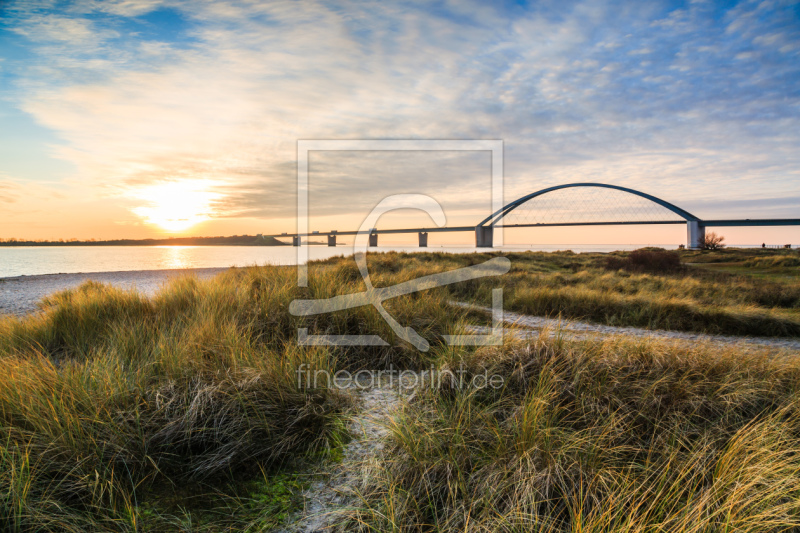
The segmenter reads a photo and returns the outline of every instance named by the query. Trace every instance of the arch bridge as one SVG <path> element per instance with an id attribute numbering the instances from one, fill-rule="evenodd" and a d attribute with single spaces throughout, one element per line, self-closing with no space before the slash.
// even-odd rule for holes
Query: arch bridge
<path id="1" fill-rule="evenodd" d="M 657 197 L 634 189 L 604 183 L 578 182 L 548 187 L 523 196 L 507 204 L 473 226 L 388 229 L 373 229 L 366 231 L 334 231 L 272 235 L 277 238 L 292 238 L 292 245 L 299 246 L 304 238 L 327 235 L 328 246 L 336 246 L 336 235 L 355 235 L 361 233 L 369 233 L 369 246 L 378 246 L 378 234 L 418 233 L 420 247 L 427 246 L 429 233 L 450 232 L 475 232 L 476 247 L 493 247 L 495 228 L 638 225 L 659 224 L 685 224 L 687 229 L 687 249 L 701 249 L 707 227 L 785 226 L 800 225 L 800 219 L 726 219 L 704 220 L 673 204 Z M 576 189 L 569 195 L 559 194 L 568 189 Z"/>

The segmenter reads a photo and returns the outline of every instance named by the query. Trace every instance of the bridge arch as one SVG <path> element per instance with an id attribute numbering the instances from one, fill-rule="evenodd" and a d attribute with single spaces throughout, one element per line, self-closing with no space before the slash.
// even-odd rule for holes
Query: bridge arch
<path id="1" fill-rule="evenodd" d="M 612 189 L 635 195 L 651 201 L 669 210 L 685 219 L 687 221 L 697 221 L 700 219 L 685 210 L 661 199 L 643 192 L 628 188 L 609 184 L 585 182 L 579 183 L 564 184 L 546 188 L 521 197 L 507 204 L 497 211 L 485 219 L 478 223 L 478 226 L 494 225 L 516 208 L 535 198 L 554 191 L 568 188 L 583 187 L 594 187 Z"/>
<path id="2" fill-rule="evenodd" d="M 558 185 L 545 188 L 521 197 L 507 204 L 477 224 L 475 229 L 476 233 L 476 246 L 481 247 L 491 247 L 493 243 L 493 228 L 501 222 L 504 217 L 522 205 L 533 199 L 554 191 L 571 188 L 584 187 L 591 187 L 617 190 L 646 199 L 674 213 L 684 219 L 687 224 L 687 245 L 691 248 L 697 248 L 704 235 L 704 228 L 700 219 L 687 211 L 673 204 L 652 195 L 630 188 L 610 184 L 585 182 Z"/>

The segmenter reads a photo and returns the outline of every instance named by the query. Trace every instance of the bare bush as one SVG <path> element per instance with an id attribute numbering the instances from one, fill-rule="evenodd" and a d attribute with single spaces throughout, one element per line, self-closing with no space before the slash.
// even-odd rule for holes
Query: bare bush
<path id="1" fill-rule="evenodd" d="M 724 248 L 724 236 L 716 234 L 715 232 L 706 233 L 701 242 L 701 248 L 705 250 L 718 250 Z"/>

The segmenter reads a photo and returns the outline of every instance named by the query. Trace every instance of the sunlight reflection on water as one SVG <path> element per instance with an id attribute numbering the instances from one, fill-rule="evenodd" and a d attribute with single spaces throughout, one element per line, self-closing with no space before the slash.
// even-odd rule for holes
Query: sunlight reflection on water
<path id="1" fill-rule="evenodd" d="M 162 246 L 157 246 L 154 248 L 162 248 L 166 250 L 162 264 L 164 269 L 177 269 L 192 268 L 190 258 L 190 254 L 189 250 L 196 248 L 196 246 L 173 246 L 166 245 Z"/>
<path id="2" fill-rule="evenodd" d="M 153 270 L 263 265 L 294 265 L 297 261 L 297 249 L 291 246 L 268 247 L 246 246 L 73 246 L 35 247 L 0 247 L 0 278 L 27 275 Z M 504 247 L 502 251 L 541 250 L 608 251 L 638 248 L 642 245 L 581 246 L 569 245 L 550 245 L 531 247 Z M 440 247 L 432 246 L 428 248 L 387 246 L 373 249 L 376 253 L 394 250 L 411 252 L 428 251 L 432 252 L 463 253 L 488 250 L 469 247 Z M 351 255 L 352 246 L 310 246 L 309 259 L 322 259 L 339 255 Z"/>

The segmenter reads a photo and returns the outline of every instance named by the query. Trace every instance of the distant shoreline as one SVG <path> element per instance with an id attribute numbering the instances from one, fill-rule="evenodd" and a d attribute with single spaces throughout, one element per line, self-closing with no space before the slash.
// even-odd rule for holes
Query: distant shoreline
<path id="1" fill-rule="evenodd" d="M 258 235 L 237 235 L 225 237 L 221 236 L 209 237 L 178 237 L 159 239 L 124 239 L 102 240 L 72 240 L 68 241 L 30 240 L 24 240 L 12 239 L 0 241 L 0 247 L 39 246 L 45 247 L 58 246 L 162 246 L 166 245 L 215 246 L 225 245 L 232 246 L 290 246 L 290 244 L 278 240 L 273 237 Z"/>

